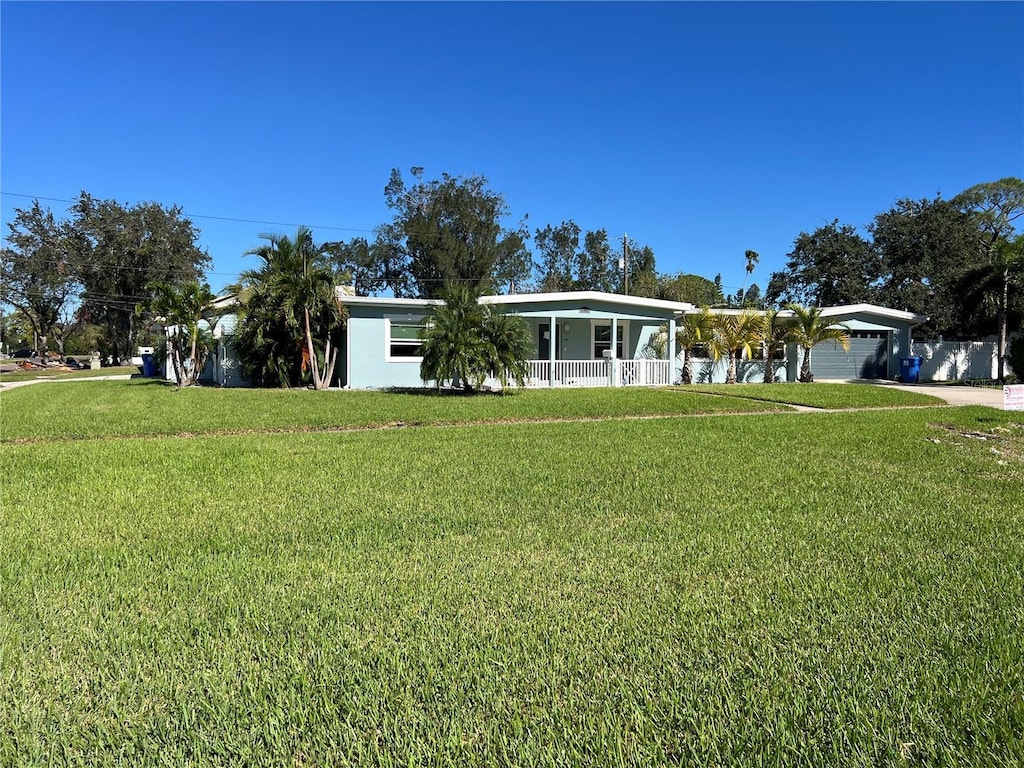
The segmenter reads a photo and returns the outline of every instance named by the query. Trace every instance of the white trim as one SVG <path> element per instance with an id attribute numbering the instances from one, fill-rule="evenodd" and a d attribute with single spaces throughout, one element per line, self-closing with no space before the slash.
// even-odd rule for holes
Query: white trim
<path id="1" fill-rule="evenodd" d="M 341 303 L 347 305 L 390 306 L 405 309 L 420 308 L 425 309 L 432 306 L 442 305 L 443 301 L 439 299 L 428 299 L 396 298 L 369 296 L 352 296 L 344 295 L 339 291 L 340 285 L 335 290 L 336 296 Z"/>
<path id="2" fill-rule="evenodd" d="M 391 354 L 391 347 L 392 343 L 391 332 L 391 328 L 392 318 L 384 317 L 385 329 L 384 352 L 384 358 L 386 362 L 397 363 L 416 363 L 418 364 L 422 362 L 422 356 L 395 356 Z M 423 320 L 403 319 L 396 319 L 394 321 L 405 325 L 414 324 L 419 325 Z M 400 340 L 400 343 L 408 343 L 408 340 Z"/>
<path id="3" fill-rule="evenodd" d="M 505 305 L 576 301 L 602 302 L 637 307 L 660 309 L 681 313 L 694 308 L 694 304 L 620 294 L 616 294 L 596 291 L 576 291 L 572 292 L 523 294 L 497 295 L 481 296 L 480 303 Z"/>

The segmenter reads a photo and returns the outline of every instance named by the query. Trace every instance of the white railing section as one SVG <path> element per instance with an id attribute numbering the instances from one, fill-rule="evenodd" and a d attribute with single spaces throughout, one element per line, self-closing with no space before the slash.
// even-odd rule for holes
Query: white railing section
<path id="1" fill-rule="evenodd" d="M 624 359 L 616 361 L 619 367 L 618 382 L 624 386 L 655 386 L 671 384 L 670 375 L 670 361 L 659 359 Z"/>
<path id="2" fill-rule="evenodd" d="M 553 362 L 546 360 L 528 360 L 529 370 L 526 387 L 546 387 L 552 384 L 552 364 L 554 386 L 598 387 L 609 386 L 653 386 L 670 384 L 670 361 L 657 359 L 615 360 L 602 359 L 598 360 L 557 360 Z"/>

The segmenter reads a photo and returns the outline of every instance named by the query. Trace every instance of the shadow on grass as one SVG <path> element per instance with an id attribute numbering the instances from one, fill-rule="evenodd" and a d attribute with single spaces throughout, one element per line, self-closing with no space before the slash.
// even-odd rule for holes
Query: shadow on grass
<path id="1" fill-rule="evenodd" d="M 511 389 L 497 391 L 485 390 L 473 390 L 467 391 L 462 389 L 442 388 L 412 388 L 393 387 L 389 388 L 383 388 L 375 391 L 393 394 L 398 394 L 437 399 L 444 398 L 504 397 L 516 394 L 517 390 Z"/>

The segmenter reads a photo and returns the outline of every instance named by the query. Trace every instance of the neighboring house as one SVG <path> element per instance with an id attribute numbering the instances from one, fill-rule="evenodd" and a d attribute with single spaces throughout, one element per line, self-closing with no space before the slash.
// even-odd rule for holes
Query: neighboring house
<path id="1" fill-rule="evenodd" d="M 616 294 L 589 291 L 484 296 L 480 302 L 497 305 L 526 322 L 533 344 L 527 387 L 664 385 L 678 382 L 681 376 L 682 360 L 677 356 L 674 341 L 677 321 L 686 313 L 697 310 L 692 304 Z M 423 323 L 439 300 L 352 296 L 347 286 L 337 292 L 349 313 L 332 386 L 356 389 L 413 388 L 433 385 L 420 379 L 420 342 Z M 893 378 L 900 371 L 899 357 L 910 353 L 910 329 L 927 318 L 868 304 L 824 309 L 822 314 L 851 329 L 851 349 L 849 354 L 827 342 L 813 350 L 813 367 L 816 378 Z M 227 315 L 214 329 L 220 343 L 207 368 L 212 382 L 224 386 L 244 385 L 231 349 L 230 336 L 235 320 Z M 698 381 L 724 382 L 726 361 L 695 360 L 695 375 Z M 796 380 L 800 359 L 795 345 L 789 345 L 786 360 L 775 361 L 780 380 Z M 651 338 L 663 325 L 669 328 L 669 345 L 664 358 L 656 358 L 647 347 Z M 740 362 L 738 373 L 739 380 L 761 381 L 764 360 Z"/>

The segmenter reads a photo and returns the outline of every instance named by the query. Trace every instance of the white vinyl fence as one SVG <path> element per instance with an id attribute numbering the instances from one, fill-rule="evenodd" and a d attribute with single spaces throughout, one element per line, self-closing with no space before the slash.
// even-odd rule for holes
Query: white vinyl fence
<path id="1" fill-rule="evenodd" d="M 914 342 L 912 346 L 913 354 L 922 357 L 920 376 L 920 381 L 947 381 L 969 379 L 996 379 L 998 371 L 998 345 L 994 342 Z M 1011 372 L 1007 364 L 1007 373 Z"/>

